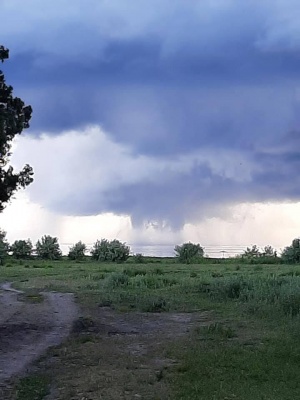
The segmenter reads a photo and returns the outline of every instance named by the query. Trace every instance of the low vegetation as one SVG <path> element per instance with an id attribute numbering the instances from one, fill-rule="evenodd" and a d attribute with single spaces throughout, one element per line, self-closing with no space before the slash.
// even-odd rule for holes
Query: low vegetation
<path id="1" fill-rule="evenodd" d="M 176 258 L 145 257 L 141 254 L 129 255 L 130 249 L 124 242 L 103 240 L 96 241 L 91 251 L 91 257 L 86 256 L 86 245 L 80 242 L 70 248 L 68 257 L 62 257 L 57 239 L 45 236 L 39 241 L 45 252 L 33 256 L 26 253 L 24 260 L 8 244 L 3 233 L 1 237 L 3 264 L 0 268 L 0 281 L 14 281 L 15 287 L 25 291 L 24 301 L 31 302 L 43 301 L 38 292 L 51 290 L 73 292 L 85 313 L 78 323 L 77 335 L 57 350 L 57 361 L 61 367 L 58 373 L 41 370 L 42 380 L 29 377 L 20 381 L 15 388 L 19 400 L 26 400 L 32 384 L 41 399 L 49 388 L 49 383 L 62 389 L 62 399 L 88 392 L 91 399 L 100 397 L 106 383 L 105 376 L 111 374 L 112 363 L 105 365 L 105 372 L 99 363 L 107 335 L 99 334 L 99 326 L 104 326 L 98 310 L 110 310 L 109 318 L 124 320 L 125 316 L 132 315 L 136 322 L 129 330 L 131 337 L 114 338 L 113 364 L 118 358 L 118 380 L 114 394 L 106 394 L 107 399 L 120 398 L 120 391 L 125 390 L 129 397 L 143 389 L 143 398 L 149 399 L 208 400 L 234 399 L 253 400 L 257 399 L 288 400 L 300 397 L 299 368 L 300 341 L 298 333 L 300 329 L 300 287 L 299 240 L 294 240 L 291 246 L 286 248 L 281 257 L 269 246 L 261 250 L 254 246 L 247 248 L 242 256 L 231 259 L 210 259 L 204 256 L 204 249 L 198 244 L 187 243 L 176 247 Z M 198 321 L 189 327 L 187 335 L 176 334 L 176 329 L 165 324 L 160 336 L 146 333 L 155 322 L 172 315 L 179 319 L 186 315 L 198 315 Z M 148 365 L 149 387 L 141 384 L 145 377 L 137 366 L 133 368 L 132 360 L 122 350 L 122 346 L 140 347 L 148 349 L 143 359 L 143 365 Z M 152 325 L 147 322 L 145 336 L 134 336 L 142 314 L 153 315 Z M 156 370 L 156 359 L 162 350 L 164 355 L 164 366 Z M 81 377 L 90 375 L 89 365 L 93 365 L 93 384 Z M 21 252 L 28 242 L 17 241 L 14 248 Z M 132 379 L 131 384 L 127 385 L 129 367 Z M 118 335 L 114 327 L 111 334 Z M 112 349 L 109 340 L 106 348 Z"/>
<path id="2" fill-rule="evenodd" d="M 121 316 L 129 313 L 142 312 L 160 315 L 171 312 L 184 313 L 211 313 L 206 324 L 196 324 L 187 335 L 165 342 L 165 358 L 177 361 L 159 373 L 160 379 L 168 388 L 174 399 L 233 399 L 254 400 L 258 398 L 277 400 L 298 398 L 300 394 L 299 367 L 300 342 L 298 333 L 300 328 L 300 265 L 241 263 L 237 260 L 215 264 L 207 263 L 187 265 L 160 259 L 160 263 L 143 262 L 139 264 L 129 258 L 125 264 L 91 262 L 75 263 L 66 260 L 60 261 L 31 260 L 23 264 L 13 260 L 1 267 L 1 280 L 14 281 L 15 286 L 24 290 L 53 290 L 74 292 L 83 308 L 91 314 L 100 307 L 109 307 Z M 64 351 L 59 351 L 60 363 L 64 364 L 64 358 L 68 352 L 80 352 L 82 359 L 75 365 L 68 362 L 60 377 L 52 374 L 51 379 L 58 383 L 65 378 L 64 386 L 72 385 L 72 376 L 78 376 L 78 371 L 86 372 L 86 365 L 96 362 L 88 358 L 97 356 L 92 353 L 81 353 L 88 343 L 94 344 L 96 349 L 101 338 L 89 333 L 76 342 L 64 344 Z M 87 332 L 93 331 L 93 323 Z M 94 387 L 98 379 L 95 373 Z M 167 399 L 167 393 L 160 398 Z M 82 387 L 83 392 L 88 388 Z"/>

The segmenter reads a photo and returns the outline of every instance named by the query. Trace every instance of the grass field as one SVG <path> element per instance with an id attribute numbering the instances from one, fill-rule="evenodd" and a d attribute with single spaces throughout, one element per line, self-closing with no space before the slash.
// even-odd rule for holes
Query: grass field
<path id="1" fill-rule="evenodd" d="M 52 361 L 50 370 L 45 357 L 40 363 L 41 374 L 36 377 L 37 384 L 50 381 L 58 391 L 56 399 L 182 399 L 191 400 L 252 399 L 288 400 L 300 398 L 300 265 L 250 265 L 237 263 L 184 265 L 163 259 L 159 262 L 138 264 L 129 263 L 111 264 L 86 262 L 16 261 L 11 260 L 1 267 L 0 280 L 14 282 L 14 287 L 29 291 L 51 290 L 75 293 L 83 314 L 80 324 L 80 335 L 74 335 L 60 347 L 50 350 L 48 356 Z M 151 327 L 159 320 L 159 336 L 154 337 L 150 330 L 143 336 L 117 334 L 110 336 L 99 328 L 99 309 L 104 309 L 105 317 L 123 320 L 122 326 L 138 326 L 137 316 L 140 324 L 147 323 Z M 191 324 L 188 334 L 167 334 L 169 330 L 180 330 L 178 321 L 171 323 L 168 316 L 179 318 L 182 324 L 186 323 L 185 314 L 189 316 L 198 315 Z M 18 400 L 29 398 L 25 388 L 28 383 L 32 394 L 35 380 L 31 377 L 16 383 Z M 44 389 L 39 387 L 37 399 L 42 399 L 45 393 Z M 162 366 L 157 366 L 159 357 L 164 359 Z"/>

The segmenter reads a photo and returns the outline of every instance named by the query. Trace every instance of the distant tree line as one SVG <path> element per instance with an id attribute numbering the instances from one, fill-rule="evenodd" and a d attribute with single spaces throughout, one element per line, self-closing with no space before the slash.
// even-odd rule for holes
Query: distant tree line
<path id="1" fill-rule="evenodd" d="M 13 244 L 9 244 L 6 238 L 6 232 L 0 229 L 0 264 L 9 255 L 17 259 L 29 259 L 34 257 L 45 260 L 61 260 L 62 254 L 57 237 L 53 237 L 49 235 L 45 235 L 33 245 L 30 239 L 24 240 L 16 240 Z M 130 257 L 130 247 L 124 243 L 116 239 L 110 241 L 106 239 L 102 239 L 96 241 L 89 251 L 84 243 L 80 241 L 71 246 L 67 256 L 70 260 L 79 261 L 83 261 L 88 255 L 93 260 L 101 262 L 115 262 L 119 263 L 124 262 Z M 286 246 L 279 257 L 277 252 L 272 246 L 268 245 L 261 249 L 257 246 L 247 247 L 241 255 L 234 257 L 237 261 L 249 263 L 277 263 L 281 262 L 288 263 L 300 263 L 300 238 L 295 238 L 290 246 Z M 179 263 L 192 264 L 201 263 L 205 259 L 210 261 L 210 257 L 205 257 L 204 248 L 198 243 L 187 242 L 180 245 L 176 245 L 174 249 L 175 254 L 175 258 Z M 145 262 L 145 258 L 141 252 L 133 255 L 133 261 L 137 263 L 141 263 Z"/>
<path id="2" fill-rule="evenodd" d="M 268 263 L 266 262 L 274 263 L 278 262 L 289 263 L 300 263 L 300 238 L 295 238 L 290 246 L 285 247 L 280 256 L 278 256 L 277 251 L 272 248 L 272 246 L 266 246 L 261 250 L 255 245 L 250 248 L 248 247 L 244 252 L 239 258 L 243 260 L 252 262 L 257 263 Z"/>
<path id="3" fill-rule="evenodd" d="M 300 263 L 300 238 L 295 238 L 290 246 L 285 247 L 280 256 L 278 256 L 277 252 L 272 246 L 268 245 L 261 249 L 256 245 L 251 246 L 253 247 L 247 247 L 243 253 L 233 258 L 241 262 L 258 263 L 277 263 L 281 262 L 286 263 Z M 179 262 L 184 263 L 195 263 L 200 262 L 204 257 L 204 248 L 198 244 L 189 242 L 175 247 L 175 255 Z"/>
<path id="4" fill-rule="evenodd" d="M 0 229 L 0 261 L 2 262 L 8 255 L 12 255 L 15 259 L 28 259 L 34 257 L 46 260 L 58 260 L 62 258 L 62 254 L 57 237 L 53 237 L 49 235 L 45 235 L 37 241 L 35 247 L 33 245 L 30 239 L 26 240 L 17 240 L 10 246 L 6 238 L 6 232 Z M 96 261 L 109 262 L 123 262 L 127 260 L 130 254 L 130 247 L 116 239 L 109 241 L 105 239 L 102 239 L 95 242 L 90 251 L 91 258 Z M 87 247 L 81 240 L 69 248 L 68 257 L 71 260 L 81 261 L 84 260 L 87 254 Z"/>

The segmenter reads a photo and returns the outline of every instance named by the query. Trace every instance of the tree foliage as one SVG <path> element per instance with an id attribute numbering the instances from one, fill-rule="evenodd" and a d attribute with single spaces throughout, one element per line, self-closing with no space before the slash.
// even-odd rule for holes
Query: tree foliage
<path id="1" fill-rule="evenodd" d="M 246 258 L 250 258 L 259 257 L 261 254 L 259 249 L 256 244 L 251 247 L 247 247 L 243 254 L 242 253 L 242 257 Z"/>
<path id="2" fill-rule="evenodd" d="M 109 241 L 105 239 L 97 240 L 92 247 L 91 252 L 92 259 L 99 261 L 116 262 L 123 262 L 127 260 L 129 256 L 130 250 L 129 246 L 115 239 L 116 240 Z"/>
<path id="3" fill-rule="evenodd" d="M 68 257 L 72 260 L 77 260 L 79 261 L 84 259 L 86 250 L 86 245 L 80 241 L 79 241 L 69 249 Z"/>
<path id="4" fill-rule="evenodd" d="M 134 257 L 132 257 L 134 262 L 140 264 L 145 262 L 145 258 L 143 254 L 141 253 L 137 253 L 132 256 Z"/>
<path id="5" fill-rule="evenodd" d="M 236 258 L 239 258 L 248 263 L 269 264 L 274 264 L 280 262 L 279 258 L 277 256 L 277 252 L 272 246 L 268 245 L 261 249 L 256 245 L 251 246 L 253 247 L 247 247 L 245 251 L 239 256 Z"/>
<path id="6" fill-rule="evenodd" d="M 176 245 L 174 251 L 175 251 L 175 255 L 178 259 L 178 261 L 184 263 L 189 264 L 194 262 L 198 262 L 204 255 L 204 248 L 199 244 L 195 244 L 190 242 L 180 245 Z"/>
<path id="7" fill-rule="evenodd" d="M 272 246 L 269 245 L 265 246 L 261 251 L 256 244 L 251 247 L 247 247 L 245 251 L 243 252 L 242 257 L 243 258 L 249 259 L 262 258 L 272 258 L 277 257 L 277 253 Z"/>
<path id="8" fill-rule="evenodd" d="M 33 246 L 32 243 L 29 238 L 28 240 L 17 240 L 10 246 L 10 250 L 12 253 L 13 257 L 17 258 L 18 259 L 23 259 L 30 258 L 32 254 L 33 250 Z"/>
<path id="9" fill-rule="evenodd" d="M 262 255 L 268 257 L 277 257 L 277 252 L 272 246 L 268 245 L 266 246 L 265 246 L 263 250 Z"/>
<path id="10" fill-rule="evenodd" d="M 39 258 L 53 260 L 60 259 L 62 255 L 62 253 L 59 246 L 58 239 L 57 237 L 52 237 L 48 235 L 44 235 L 41 239 L 37 241 L 36 246 L 36 253 Z"/>
<path id="11" fill-rule="evenodd" d="M 24 188 L 33 181 L 33 170 L 27 163 L 19 173 L 15 173 L 12 166 L 8 165 L 11 152 L 12 141 L 16 135 L 21 134 L 23 130 L 29 127 L 29 121 L 31 118 L 32 110 L 31 106 L 25 106 L 24 102 L 19 98 L 13 96 L 13 87 L 6 84 L 4 75 L 2 71 L 0 71 L 0 212 L 1 212 L 14 193 L 20 188 Z M 0 59 L 2 62 L 9 57 L 9 50 L 0 45 Z"/>
<path id="12" fill-rule="evenodd" d="M 300 261 L 300 239 L 298 238 L 297 238 L 293 240 L 291 246 L 287 246 L 283 251 L 281 256 L 282 256 L 283 261 L 290 263 L 299 263 Z"/>
<path id="13" fill-rule="evenodd" d="M 2 265 L 5 258 L 7 257 L 9 249 L 9 245 L 6 239 L 6 232 L 0 229 L 0 264 Z"/>

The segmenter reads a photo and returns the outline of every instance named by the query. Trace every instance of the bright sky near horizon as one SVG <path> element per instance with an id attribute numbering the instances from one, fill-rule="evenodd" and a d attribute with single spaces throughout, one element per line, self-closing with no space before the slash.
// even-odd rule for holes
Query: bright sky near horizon
<path id="1" fill-rule="evenodd" d="M 2 66 L 7 82 L 14 87 L 14 94 L 33 106 L 32 126 L 17 139 L 13 149 L 12 163 L 19 169 L 27 162 L 34 167 L 36 181 L 24 191 L 20 192 L 0 217 L 0 226 L 7 231 L 9 240 L 30 238 L 35 241 L 44 234 L 58 235 L 60 242 L 70 243 L 80 240 L 90 243 L 102 237 L 138 244 L 177 244 L 190 240 L 206 245 L 272 245 L 281 249 L 300 235 L 300 25 L 300 3 L 295 0 L 255 0 L 248 2 L 225 0 L 205 0 L 188 2 L 184 0 L 84 0 L 42 2 L 38 0 L 28 0 L 25 7 L 21 0 L 0 0 L 1 21 L 0 34 L 2 44 L 10 49 L 10 58 Z"/>

